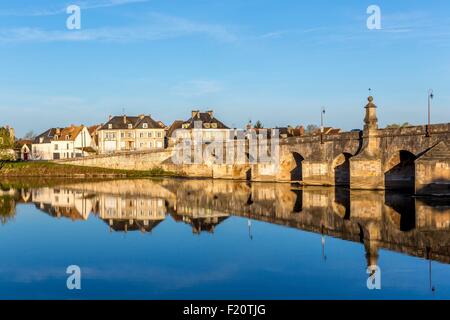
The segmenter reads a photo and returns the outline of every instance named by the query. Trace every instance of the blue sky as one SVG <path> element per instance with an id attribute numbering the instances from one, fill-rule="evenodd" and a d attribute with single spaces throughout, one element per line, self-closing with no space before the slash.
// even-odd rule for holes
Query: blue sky
<path id="1" fill-rule="evenodd" d="M 230 126 L 241 127 L 249 120 L 260 120 L 267 126 L 278 126 L 319 123 L 321 105 L 326 107 L 326 124 L 346 129 L 361 128 L 368 88 L 372 87 L 381 126 L 394 122 L 426 123 L 427 89 L 434 88 L 432 122 L 450 122 L 450 5 L 449 1 L 388 0 L 309 1 L 291 0 L 105 0 L 64 1 L 50 0 L 17 0 L 0 2 L 0 125 L 14 125 L 19 136 L 31 129 L 38 133 L 49 127 L 82 123 L 86 125 L 105 122 L 109 114 L 148 114 L 169 124 L 176 119 L 187 119 L 192 109 L 214 109 L 218 117 Z M 65 8 L 72 3 L 82 7 L 81 31 L 67 30 Z M 367 30 L 367 7 L 372 4 L 380 5 L 382 15 L 382 30 Z"/>

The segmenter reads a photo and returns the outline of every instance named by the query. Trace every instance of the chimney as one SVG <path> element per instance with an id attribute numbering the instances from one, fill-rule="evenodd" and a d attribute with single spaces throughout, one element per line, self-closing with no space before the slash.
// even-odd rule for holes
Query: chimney
<path id="1" fill-rule="evenodd" d="M 123 123 L 126 124 L 127 120 L 127 118 L 125 114 L 123 117 Z"/>
<path id="2" fill-rule="evenodd" d="M 213 110 L 209 110 L 208 112 L 207 110 L 207 114 L 212 118 L 213 118 Z"/>
<path id="3" fill-rule="evenodd" d="M 192 110 L 191 114 L 192 118 L 194 118 L 199 115 L 199 110 Z"/>
<path id="4" fill-rule="evenodd" d="M 139 115 L 139 119 L 142 119 L 140 120 L 144 119 L 145 115 L 144 117 L 144 114 L 141 114 Z"/>
<path id="5" fill-rule="evenodd" d="M 112 120 L 112 115 L 109 115 L 109 121 Z"/>

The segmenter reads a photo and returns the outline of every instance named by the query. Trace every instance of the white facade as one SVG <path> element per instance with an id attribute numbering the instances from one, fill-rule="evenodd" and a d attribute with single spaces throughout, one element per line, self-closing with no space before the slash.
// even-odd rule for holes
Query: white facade
<path id="1" fill-rule="evenodd" d="M 85 126 L 77 127 L 72 126 L 67 128 L 56 130 L 55 136 L 50 141 L 46 141 L 42 138 L 38 138 L 37 142 L 32 144 L 32 152 L 31 156 L 33 160 L 49 160 L 64 159 L 87 156 L 88 154 L 84 149 L 91 146 L 92 140 L 88 130 Z"/>

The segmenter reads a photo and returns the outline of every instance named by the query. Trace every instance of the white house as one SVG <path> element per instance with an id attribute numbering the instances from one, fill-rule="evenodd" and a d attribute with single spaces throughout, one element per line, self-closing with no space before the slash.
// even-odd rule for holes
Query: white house
<path id="1" fill-rule="evenodd" d="M 66 128 L 51 128 L 37 137 L 35 139 L 32 145 L 32 159 L 37 160 L 48 160 L 65 159 L 86 156 L 88 155 L 87 149 L 91 147 L 91 136 L 88 130 L 85 126 L 75 126 L 73 125 Z"/>

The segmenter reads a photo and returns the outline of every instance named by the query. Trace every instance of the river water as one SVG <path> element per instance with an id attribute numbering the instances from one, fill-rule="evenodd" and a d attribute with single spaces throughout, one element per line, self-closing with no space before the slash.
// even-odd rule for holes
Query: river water
<path id="1" fill-rule="evenodd" d="M 301 188 L 290 184 L 250 183 L 215 180 L 155 179 L 84 181 L 0 181 L 0 298 L 59 299 L 282 299 L 450 299 L 450 198 L 415 198 L 408 194 L 311 187 Z M 78 266 L 80 290 L 69 290 L 67 284 L 70 274 L 66 273 L 68 266 Z M 369 266 L 376 272 L 367 284 L 370 273 Z"/>

